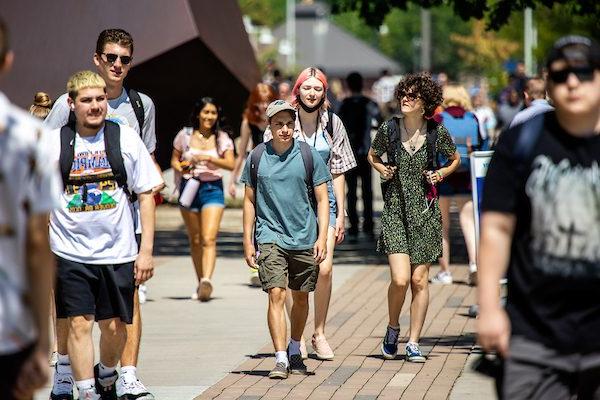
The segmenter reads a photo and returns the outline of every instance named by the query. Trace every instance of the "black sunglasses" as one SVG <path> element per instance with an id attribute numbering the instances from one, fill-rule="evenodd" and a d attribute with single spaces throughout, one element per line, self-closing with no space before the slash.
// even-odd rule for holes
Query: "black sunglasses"
<path id="1" fill-rule="evenodd" d="M 404 97 L 411 101 L 419 98 L 419 95 L 415 93 L 411 92 L 409 93 L 404 93 L 403 96 Z"/>
<path id="2" fill-rule="evenodd" d="M 594 68 L 590 67 L 571 67 L 555 71 L 551 70 L 548 73 L 550 79 L 555 83 L 561 84 L 566 82 L 568 78 L 571 73 L 575 74 L 575 75 L 580 82 L 588 81 L 592 81 L 594 78 Z"/>
<path id="3" fill-rule="evenodd" d="M 107 62 L 113 64 L 120 58 L 121 62 L 123 65 L 127 65 L 131 63 L 133 57 L 129 56 L 120 56 L 116 54 L 110 53 L 102 53 L 106 58 Z"/>

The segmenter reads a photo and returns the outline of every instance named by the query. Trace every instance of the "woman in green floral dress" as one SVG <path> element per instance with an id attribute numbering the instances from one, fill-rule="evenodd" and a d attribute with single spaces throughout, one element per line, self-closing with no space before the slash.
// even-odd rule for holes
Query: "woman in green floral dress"
<path id="1" fill-rule="evenodd" d="M 428 275 L 430 265 L 438 259 L 442 251 L 442 233 L 441 216 L 435 190 L 435 186 L 460 166 L 460 156 L 446 128 L 429 118 L 442 101 L 442 89 L 426 74 L 408 74 L 397 86 L 396 95 L 402 114 L 381 125 L 369 152 L 369 161 L 386 182 L 387 187 L 384 194 L 384 208 L 382 218 L 382 233 L 377 245 L 378 250 L 387 254 L 391 272 L 391 281 L 388 292 L 389 323 L 381 348 L 384 359 L 394 359 L 398 352 L 399 316 L 409 284 L 412 292 L 410 320 L 410 336 L 406 348 L 406 361 L 424 362 L 425 358 L 419 349 L 418 342 L 429 302 Z M 436 162 L 438 153 L 450 160 L 448 165 L 440 167 Z M 385 153 L 389 163 L 384 163 L 380 157 Z"/>

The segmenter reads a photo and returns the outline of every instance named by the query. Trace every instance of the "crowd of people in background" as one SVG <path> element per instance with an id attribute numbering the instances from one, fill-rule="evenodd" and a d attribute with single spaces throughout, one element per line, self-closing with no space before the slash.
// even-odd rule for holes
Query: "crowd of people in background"
<path id="1" fill-rule="evenodd" d="M 224 111 L 208 92 L 191 106 L 190 120 L 174 136 L 170 166 L 175 172 L 178 201 L 198 282 L 191 298 L 205 303 L 212 298 L 218 234 L 225 207 L 225 193 L 234 198 L 243 184 L 243 256 L 251 270 L 250 283 L 268 293 L 267 323 L 275 351 L 275 364 L 268 377 L 283 380 L 290 374 L 308 374 L 304 360 L 309 356 L 304 334 L 309 308 L 309 293 L 314 292 L 314 329 L 310 343 L 316 359 L 333 361 L 335 354 L 325 335 L 332 288 L 335 249 L 349 236 L 370 242 L 389 261 L 388 320 L 380 347 L 384 360 L 397 358 L 401 337 L 407 338 L 404 350 L 406 362 L 427 362 L 419 342 L 429 303 L 429 284 L 451 284 L 450 255 L 451 209 L 456 210 L 467 251 L 471 286 L 484 281 L 480 327 L 482 346 L 509 358 L 499 392 L 509 398 L 529 398 L 521 394 L 536 379 L 544 381 L 535 394 L 539 399 L 552 392 L 598 395 L 598 346 L 593 333 L 598 331 L 598 305 L 582 306 L 579 300 L 598 291 L 598 229 L 559 204 L 565 198 L 582 207 L 597 221 L 599 141 L 599 117 L 600 47 L 585 37 L 567 37 L 556 43 L 547 65 L 548 76 L 526 77 L 522 63 L 518 63 L 507 87 L 492 102 L 485 84 L 460 85 L 445 74 L 411 73 L 394 77 L 385 70 L 366 92 L 364 76 L 355 71 L 344 79 L 331 79 L 318 67 L 304 68 L 292 82 L 270 61 L 263 81 L 250 92 L 237 141 L 222 126 Z M 136 376 L 142 325 L 140 306 L 148 295 L 144 283 L 152 277 L 156 194 L 165 186 L 154 156 L 156 145 L 154 104 L 149 96 L 122 85 L 133 62 L 134 38 L 121 28 L 101 31 L 92 57 L 97 72 L 76 71 L 66 84 L 66 93 L 52 102 L 48 93 L 35 93 L 30 119 L 0 94 L 1 191 L 11 194 L 0 201 L 0 264 L 13 267 L 7 280 L 0 276 L 3 295 L 21 317 L 0 315 L 0 370 L 18 366 L 0 377 L 0 399 L 27 398 L 45 382 L 43 364 L 48 362 L 48 298 L 54 313 L 56 358 L 51 400 L 70 400 L 76 385 L 80 399 L 151 400 L 155 398 Z M 473 152 L 495 149 L 484 204 L 481 254 L 477 256 L 470 157 Z M 555 313 L 569 297 L 576 321 L 586 327 L 586 334 L 565 328 L 566 317 Z M 0 71 L 7 71 L 12 61 L 6 28 L 0 20 Z M 510 260 L 508 316 L 499 307 L 498 285 Z M 573 229 L 587 227 L 588 239 L 565 238 L 555 218 L 568 218 Z M 373 172 L 380 176 L 383 209 L 379 227 L 375 225 Z M 399 318 L 409 287 L 411 291 L 410 322 L 403 336 Z M 92 328 L 96 321 L 100 328 L 100 359 L 95 364 Z M 20 300 L 29 286 L 37 296 L 27 305 Z M 507 317 L 515 324 L 509 345 Z M 12 160 L 13 147 L 28 156 Z M 429 272 L 435 262 L 441 270 L 430 279 Z M 363 211 L 357 208 L 359 180 Z M 564 159 L 572 161 L 571 172 L 565 171 Z M 579 285 L 575 288 L 562 282 L 565 277 Z M 543 210 L 548 199 L 553 199 L 552 210 Z M 549 184 L 562 185 L 550 194 Z M 523 293 L 535 293 L 529 302 Z"/>

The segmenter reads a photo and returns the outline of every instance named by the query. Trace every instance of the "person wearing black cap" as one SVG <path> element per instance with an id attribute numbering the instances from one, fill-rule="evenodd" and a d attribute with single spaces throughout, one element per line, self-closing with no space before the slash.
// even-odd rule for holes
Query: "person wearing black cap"
<path id="1" fill-rule="evenodd" d="M 555 110 L 537 116 L 509 130 L 501 136 L 487 172 L 483 195 L 480 250 L 479 293 L 480 315 L 477 328 L 480 342 L 485 351 L 496 351 L 504 362 L 497 384 L 500 399 L 600 399 L 600 303 L 597 298 L 600 284 L 600 46 L 589 38 L 578 36 L 566 36 L 556 42 L 548 57 L 548 92 L 555 106 Z M 498 281 L 507 273 L 508 291 L 506 311 L 500 306 Z"/>

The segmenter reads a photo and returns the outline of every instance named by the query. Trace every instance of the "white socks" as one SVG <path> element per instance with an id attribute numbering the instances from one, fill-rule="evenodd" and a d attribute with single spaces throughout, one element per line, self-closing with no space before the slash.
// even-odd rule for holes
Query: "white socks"
<path id="1" fill-rule="evenodd" d="M 116 370 L 116 366 L 114 367 L 109 367 L 105 366 L 102 362 L 99 362 L 99 378 L 105 378 L 113 375 Z"/>
<path id="2" fill-rule="evenodd" d="M 277 351 L 276 353 L 275 351 L 276 363 L 284 363 L 287 367 L 289 364 L 289 363 L 286 351 Z"/>
<path id="3" fill-rule="evenodd" d="M 80 399 L 81 398 L 89 398 L 84 395 L 90 393 L 92 394 L 88 397 L 91 398 L 99 398 L 95 389 L 95 383 L 94 378 L 90 378 L 92 379 L 87 379 L 79 381 L 76 381 L 75 383 L 79 392 Z"/>

